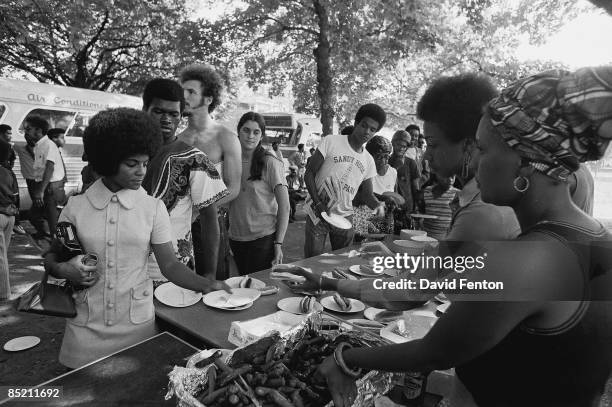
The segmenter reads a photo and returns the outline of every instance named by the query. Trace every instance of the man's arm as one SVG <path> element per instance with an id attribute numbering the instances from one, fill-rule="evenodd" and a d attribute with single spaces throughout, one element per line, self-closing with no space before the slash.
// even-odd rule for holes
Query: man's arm
<path id="1" fill-rule="evenodd" d="M 372 209 L 376 209 L 382 204 L 375 196 L 373 191 L 372 178 L 370 178 L 363 181 L 361 185 L 361 199 L 366 205 Z"/>
<path id="2" fill-rule="evenodd" d="M 222 133 L 218 137 L 218 139 L 222 145 L 223 153 L 223 179 L 229 191 L 229 194 L 216 203 L 221 206 L 230 202 L 236 198 L 240 191 L 240 187 L 242 171 L 241 152 L 240 143 L 237 136 L 227 128 L 223 128 Z"/>
<path id="3" fill-rule="evenodd" d="M 38 185 L 34 194 L 33 199 L 36 206 L 42 207 L 44 204 L 43 200 L 44 198 L 44 192 L 49 184 L 54 170 L 54 165 L 55 165 L 53 161 L 46 161 L 45 169 L 43 175 L 43 179 Z"/>
<path id="4" fill-rule="evenodd" d="M 204 277 L 215 279 L 217 267 L 220 236 L 220 231 L 217 214 L 217 204 L 212 204 L 199 210 L 200 223 L 202 240 L 202 249 L 204 253 L 204 265 L 205 273 Z"/>
<path id="5" fill-rule="evenodd" d="M 315 206 L 315 212 L 319 215 L 326 209 L 322 203 L 321 199 L 318 195 L 315 179 L 318 172 L 323 164 L 325 159 L 321 153 L 317 150 L 310 161 L 306 169 L 304 180 L 307 189 L 313 201 L 313 205 Z"/>

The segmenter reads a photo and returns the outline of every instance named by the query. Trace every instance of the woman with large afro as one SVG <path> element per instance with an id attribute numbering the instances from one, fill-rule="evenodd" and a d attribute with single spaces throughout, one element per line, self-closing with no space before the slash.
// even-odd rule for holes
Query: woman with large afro
<path id="1" fill-rule="evenodd" d="M 209 280 L 193 273 L 175 257 L 172 242 L 172 232 L 168 213 L 162 201 L 149 196 L 141 186 L 149 161 L 161 144 L 161 130 L 146 113 L 132 109 L 119 108 L 102 111 L 93 117 L 85 131 L 84 146 L 90 165 L 101 177 L 90 186 L 84 194 L 71 197 L 60 216 L 59 221 L 71 223 L 76 229 L 77 237 L 85 253 L 94 253 L 99 258 L 96 266 L 82 265 L 82 255 L 75 256 L 67 255 L 60 242 L 55 241 L 45 259 L 45 268 L 55 277 L 64 279 L 81 288 L 75 295 L 77 317 L 68 319 L 59 357 L 61 363 L 71 368 L 76 368 L 155 335 L 155 325 L 152 283 L 147 274 L 147 261 L 150 250 L 154 253 L 162 273 L 170 281 L 182 287 L 199 292 L 206 292 L 226 287 L 224 283 Z"/>

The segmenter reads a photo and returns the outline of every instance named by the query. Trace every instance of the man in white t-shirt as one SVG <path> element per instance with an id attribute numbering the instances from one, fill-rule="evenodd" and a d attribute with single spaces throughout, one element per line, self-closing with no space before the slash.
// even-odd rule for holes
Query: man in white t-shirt
<path id="1" fill-rule="evenodd" d="M 49 228 L 49 237 L 54 235 L 58 217 L 60 212 L 58 206 L 65 204 L 66 198 L 64 188 L 66 173 L 60 152 L 56 144 L 45 134 L 48 129 L 48 124 L 44 119 L 36 117 L 28 117 L 24 124 L 25 139 L 35 143 L 33 150 L 34 156 L 34 182 L 31 190 L 32 206 L 30 210 L 30 217 L 32 224 L 39 224 L 46 220 Z"/>
<path id="2" fill-rule="evenodd" d="M 315 256 L 323 253 L 328 233 L 333 251 L 351 245 L 355 230 L 338 228 L 323 220 L 323 212 L 332 217 L 343 217 L 350 221 L 353 214 L 352 202 L 361 184 L 363 201 L 380 216 L 384 216 L 384 204 L 377 200 L 373 193 L 372 178 L 377 174 L 373 158 L 364 146 L 383 126 L 386 120 L 386 114 L 380 106 L 373 104 L 367 104 L 359 107 L 354 121 L 355 127 L 350 135 L 329 136 L 323 138 L 317 150 L 308 163 L 305 176 L 305 183 L 310 195 L 305 204 L 306 217 L 305 240 L 305 257 Z"/>

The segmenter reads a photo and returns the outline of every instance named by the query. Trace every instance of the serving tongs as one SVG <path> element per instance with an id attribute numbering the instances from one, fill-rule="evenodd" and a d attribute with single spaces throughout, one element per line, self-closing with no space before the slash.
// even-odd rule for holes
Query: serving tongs
<path id="1" fill-rule="evenodd" d="M 330 319 L 337 323 L 339 327 L 344 324 L 348 325 L 357 330 L 366 336 L 373 338 L 377 341 L 382 342 L 388 344 L 393 344 L 395 343 L 383 337 L 378 334 L 368 330 L 358 325 L 338 317 L 325 311 L 320 312 L 326 316 L 326 320 Z"/>

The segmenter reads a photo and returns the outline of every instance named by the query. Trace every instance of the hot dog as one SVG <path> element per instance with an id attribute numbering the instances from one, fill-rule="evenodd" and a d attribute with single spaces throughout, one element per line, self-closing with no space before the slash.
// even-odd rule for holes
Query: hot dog
<path id="1" fill-rule="evenodd" d="M 241 288 L 251 288 L 251 287 L 253 283 L 253 279 L 248 276 L 246 276 L 240 281 L 239 286 Z"/>
<path id="2" fill-rule="evenodd" d="M 314 308 L 316 301 L 314 297 L 313 297 L 308 296 L 303 298 L 300 302 L 300 311 L 303 313 L 309 313 L 314 310 Z"/>
<path id="3" fill-rule="evenodd" d="M 351 302 L 350 299 L 344 297 L 337 293 L 333 294 L 333 298 L 335 302 L 342 311 L 346 311 L 350 310 L 351 306 Z"/>

